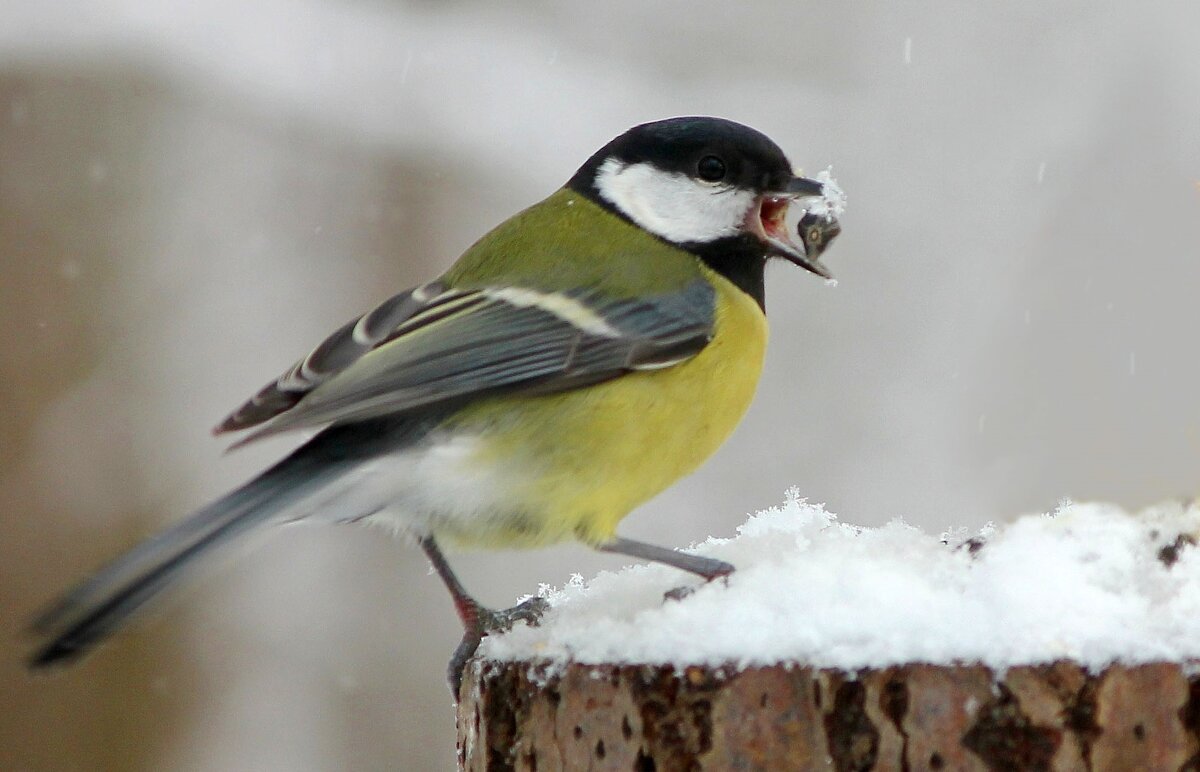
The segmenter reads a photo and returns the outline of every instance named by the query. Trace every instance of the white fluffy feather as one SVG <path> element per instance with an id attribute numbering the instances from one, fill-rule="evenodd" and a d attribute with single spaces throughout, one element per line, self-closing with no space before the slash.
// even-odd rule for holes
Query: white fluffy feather
<path id="1" fill-rule="evenodd" d="M 611 157 L 601 165 L 595 177 L 595 184 L 601 196 L 642 228 L 675 243 L 696 242 L 702 243 L 734 235 L 741 229 L 747 214 L 754 203 L 754 194 L 748 191 L 714 185 L 677 173 L 666 172 L 648 163 L 628 164 Z"/>
<path id="2" fill-rule="evenodd" d="M 477 436 L 442 434 L 411 448 L 367 462 L 371 473 L 360 479 L 357 494 L 375 503 L 367 508 L 373 512 L 366 520 L 401 535 L 422 536 L 440 528 L 466 532 L 486 532 L 490 520 L 500 515 L 513 478 L 512 470 L 497 468 L 492 464 L 480 463 L 481 440 Z"/>

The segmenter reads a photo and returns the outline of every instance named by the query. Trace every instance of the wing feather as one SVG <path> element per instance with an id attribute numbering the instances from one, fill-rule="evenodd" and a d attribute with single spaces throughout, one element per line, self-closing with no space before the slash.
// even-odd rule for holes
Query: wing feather
<path id="1" fill-rule="evenodd" d="M 544 393 L 575 388 L 636 370 L 666 367 L 692 357 L 710 340 L 714 321 L 715 293 L 711 286 L 699 279 L 682 290 L 650 297 L 616 300 L 581 294 L 546 293 L 526 288 L 506 287 L 459 291 L 428 285 L 390 299 L 373 311 L 343 326 L 291 369 L 228 417 L 217 430 L 261 427 L 238 444 L 293 429 L 369 419 L 505 390 Z"/>
<path id="2" fill-rule="evenodd" d="M 263 423 L 293 407 L 307 393 L 404 329 L 411 329 L 426 320 L 433 320 L 455 308 L 474 293 L 448 291 L 442 282 L 431 282 L 392 297 L 365 314 L 347 323 L 331 334 L 307 355 L 227 416 L 213 431 L 217 434 L 244 429 Z"/>

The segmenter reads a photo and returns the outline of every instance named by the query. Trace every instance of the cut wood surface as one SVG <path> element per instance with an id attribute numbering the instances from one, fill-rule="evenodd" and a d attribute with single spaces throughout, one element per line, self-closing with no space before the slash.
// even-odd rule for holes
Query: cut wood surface
<path id="1" fill-rule="evenodd" d="M 475 772 L 486 770 L 623 770 L 635 772 L 703 770 L 1200 770 L 1200 674 L 1188 676 L 1195 668 L 1167 663 L 1110 667 L 1094 674 L 1068 662 L 995 671 L 982 666 L 912 665 L 850 672 L 784 665 L 749 669 L 620 665 L 570 665 L 554 667 L 518 662 L 472 662 L 465 679 L 458 714 L 460 767 Z"/>

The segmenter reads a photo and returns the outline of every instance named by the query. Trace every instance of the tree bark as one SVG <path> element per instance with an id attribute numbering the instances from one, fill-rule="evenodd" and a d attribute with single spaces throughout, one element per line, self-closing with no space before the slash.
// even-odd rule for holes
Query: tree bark
<path id="1" fill-rule="evenodd" d="M 1111 667 L 1095 675 L 1069 662 L 997 672 L 982 666 L 913 665 L 851 672 L 785 665 L 740 670 L 627 665 L 601 666 L 570 665 L 556 670 L 530 662 L 474 663 L 468 669 L 458 713 L 459 767 L 474 772 L 501 770 L 623 770 L 627 772 L 673 772 L 677 770 L 948 770 L 1200 770 L 1200 674 L 1189 677 L 1183 665 L 1166 663 Z"/>

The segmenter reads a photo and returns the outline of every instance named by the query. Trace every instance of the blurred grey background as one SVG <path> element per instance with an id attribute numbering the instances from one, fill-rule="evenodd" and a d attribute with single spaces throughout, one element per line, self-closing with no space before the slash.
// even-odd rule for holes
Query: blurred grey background
<path id="1" fill-rule="evenodd" d="M 55 3 L 9 0 L 0 29 L 0 564 L 0 769 L 202 770 L 450 769 L 454 763 L 452 710 L 442 668 L 460 633 L 448 599 L 417 551 L 363 528 L 283 528 L 72 670 L 34 679 L 22 671 L 23 625 L 38 606 L 124 548 L 254 473 L 297 441 L 290 437 L 227 455 L 208 431 L 215 421 L 334 327 L 392 293 L 435 275 L 489 227 L 558 187 L 593 150 L 634 123 L 680 114 L 725 115 L 766 131 L 810 174 L 830 164 L 851 198 L 841 239 L 827 258 L 841 282 L 835 289 L 783 264 L 770 271 L 768 297 L 773 334 L 764 381 L 747 421 L 713 462 L 626 520 L 625 534 L 674 546 L 733 531 L 747 513 L 781 502 L 787 486 L 864 526 L 902 517 L 934 532 L 1051 508 L 1061 496 L 1107 499 L 1133 506 L 1200 488 L 1200 366 L 1196 338 L 1200 275 L 1200 3 L 913 3 L 386 2 L 382 0 Z M 497 606 L 538 587 L 623 563 L 570 545 L 548 551 L 453 557 L 468 586 Z"/>

